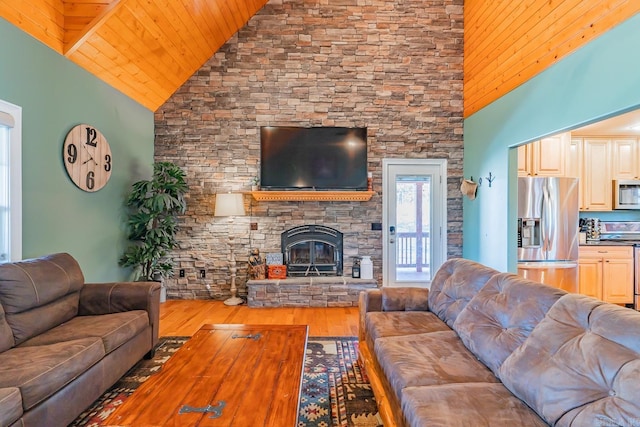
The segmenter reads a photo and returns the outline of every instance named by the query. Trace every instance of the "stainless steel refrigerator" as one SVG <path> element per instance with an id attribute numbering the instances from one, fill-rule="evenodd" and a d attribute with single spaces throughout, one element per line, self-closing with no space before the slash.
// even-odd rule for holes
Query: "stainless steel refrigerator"
<path id="1" fill-rule="evenodd" d="M 572 292 L 578 292 L 579 217 L 578 178 L 526 177 L 519 177 L 518 182 L 518 274 L 529 279 L 554 286 Z"/>

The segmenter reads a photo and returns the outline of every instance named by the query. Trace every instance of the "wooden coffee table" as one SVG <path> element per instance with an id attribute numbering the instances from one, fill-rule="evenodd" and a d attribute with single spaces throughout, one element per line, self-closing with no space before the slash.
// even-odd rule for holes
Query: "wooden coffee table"
<path id="1" fill-rule="evenodd" d="M 104 421 L 107 426 L 273 426 L 296 426 L 300 391 L 308 330 L 307 325 L 205 325 L 168 360 L 159 372 L 146 381 L 112 414 Z"/>

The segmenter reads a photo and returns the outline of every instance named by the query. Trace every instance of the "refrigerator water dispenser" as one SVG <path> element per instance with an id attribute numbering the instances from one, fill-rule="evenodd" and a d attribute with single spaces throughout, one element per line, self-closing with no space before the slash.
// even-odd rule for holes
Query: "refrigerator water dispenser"
<path id="1" fill-rule="evenodd" d="M 540 224 L 541 226 L 540 218 L 518 218 L 518 247 L 525 248 L 535 248 L 540 247 L 541 241 Z"/>

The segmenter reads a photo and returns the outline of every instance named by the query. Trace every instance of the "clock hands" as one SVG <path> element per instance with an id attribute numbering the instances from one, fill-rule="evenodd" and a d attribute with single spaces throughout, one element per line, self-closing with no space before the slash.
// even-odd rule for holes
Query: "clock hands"
<path id="1" fill-rule="evenodd" d="M 89 156 L 89 158 L 82 163 L 83 165 L 92 160 L 97 167 L 98 164 L 91 155 L 91 154 L 87 148 L 83 145 L 82 146 Z"/>

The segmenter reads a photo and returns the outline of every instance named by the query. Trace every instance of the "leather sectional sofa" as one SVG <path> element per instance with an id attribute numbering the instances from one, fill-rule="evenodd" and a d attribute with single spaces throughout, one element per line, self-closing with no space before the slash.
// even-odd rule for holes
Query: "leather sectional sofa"
<path id="1" fill-rule="evenodd" d="M 69 255 L 61 253 L 34 259 L 0 265 L 0 426 L 66 426 L 143 357 L 152 355 L 158 339 L 160 285 L 152 282 L 85 284 L 83 274 L 76 260 Z"/>
<path id="2" fill-rule="evenodd" d="M 508 273 L 502 273 L 468 260 L 452 259 L 444 263 L 435 276 L 430 290 L 415 288 L 384 288 L 363 292 L 360 297 L 360 356 L 371 381 L 385 427 L 396 426 L 640 426 L 640 312 L 532 282 Z"/>

